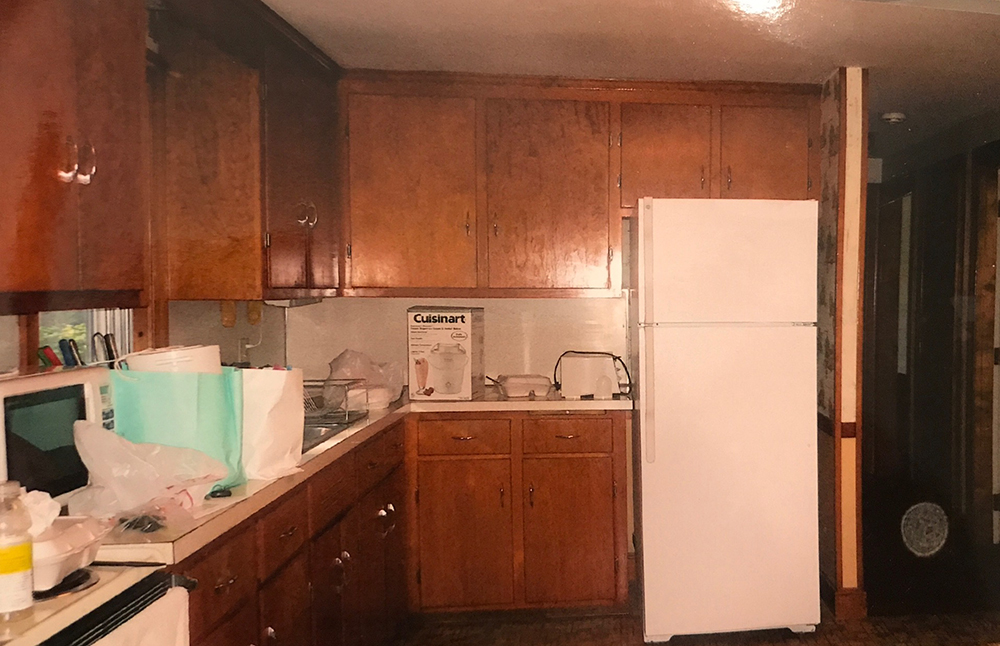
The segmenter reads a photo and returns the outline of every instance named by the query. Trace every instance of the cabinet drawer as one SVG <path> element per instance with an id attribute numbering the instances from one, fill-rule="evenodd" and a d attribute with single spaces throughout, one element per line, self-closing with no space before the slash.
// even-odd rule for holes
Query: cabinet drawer
<path id="1" fill-rule="evenodd" d="M 482 454 L 505 454 L 510 452 L 510 420 L 487 420 L 436 420 L 420 421 L 418 427 L 418 454 L 423 455 Z"/>
<path id="2" fill-rule="evenodd" d="M 357 478 L 359 485 L 359 494 L 363 494 L 383 479 L 401 462 L 403 457 L 404 427 L 403 423 L 397 423 L 384 431 L 356 450 L 356 460 Z"/>
<path id="3" fill-rule="evenodd" d="M 354 452 L 348 452 L 308 480 L 308 495 L 310 535 L 315 536 L 356 501 L 358 495 Z"/>
<path id="4" fill-rule="evenodd" d="M 182 573 L 198 581 L 198 585 L 189 597 L 190 633 L 193 642 L 197 641 L 223 617 L 240 605 L 246 605 L 255 598 L 257 586 L 255 569 L 256 563 L 256 544 L 253 528 L 249 527 L 235 535 L 218 540 L 219 548 L 213 551 L 205 558 L 195 563 L 189 568 L 181 567 Z"/>
<path id="5" fill-rule="evenodd" d="M 256 604 L 249 603 L 243 605 L 242 609 L 210 633 L 202 640 L 198 642 L 191 642 L 198 646 L 246 646 L 257 643 L 258 638 Z"/>
<path id="6" fill-rule="evenodd" d="M 261 580 L 267 579 L 276 569 L 290 558 L 307 541 L 307 493 L 305 487 L 300 487 L 297 491 L 284 498 L 270 511 L 261 517 L 257 524 L 258 538 L 261 552 L 259 572 Z"/>
<path id="7" fill-rule="evenodd" d="M 611 453 L 613 448 L 612 419 L 606 418 L 565 417 L 561 418 L 528 419 L 523 422 L 523 450 L 525 454 L 536 453 Z"/>

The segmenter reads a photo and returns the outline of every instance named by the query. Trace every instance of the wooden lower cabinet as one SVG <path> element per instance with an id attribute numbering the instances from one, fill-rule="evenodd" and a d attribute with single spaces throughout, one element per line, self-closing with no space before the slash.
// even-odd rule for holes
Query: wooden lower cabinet
<path id="1" fill-rule="evenodd" d="M 257 608 L 256 604 L 250 603 L 244 605 L 237 613 L 213 630 L 203 639 L 199 641 L 192 641 L 193 646 L 251 646 L 258 643 L 258 631 Z"/>
<path id="2" fill-rule="evenodd" d="M 314 629 L 314 641 L 317 646 L 341 646 L 344 642 L 343 628 L 344 614 L 343 609 L 348 583 L 346 562 L 352 558 L 351 554 L 343 550 L 342 525 L 338 522 L 318 536 L 313 542 L 310 557 L 310 574 L 312 581 L 312 614 Z"/>
<path id="3" fill-rule="evenodd" d="M 419 550 L 421 607 L 429 608 L 502 606 L 513 604 L 514 598 L 511 481 L 511 463 L 509 457 L 495 458 L 439 459 L 420 462 L 418 468 L 420 545 Z"/>
<path id="4" fill-rule="evenodd" d="M 385 609 L 386 620 L 391 632 L 390 637 L 394 637 L 404 622 L 407 612 L 407 580 L 406 557 L 407 498 L 406 494 L 407 484 L 404 468 L 397 468 L 380 489 L 385 493 L 387 514 L 387 526 L 384 545 L 385 553 L 385 590 L 386 594 Z"/>
<path id="5" fill-rule="evenodd" d="M 417 494 L 416 535 L 410 556 L 415 566 L 419 608 L 428 611 L 626 604 L 627 598 L 625 563 L 627 555 L 626 412 L 542 413 L 499 413 L 423 414 L 412 427 Z"/>
<path id="6" fill-rule="evenodd" d="M 284 646 L 302 646 L 312 643 L 310 580 L 310 571 L 307 551 L 302 551 L 287 565 L 259 590 L 260 630 L 260 643 Z"/>
<path id="7" fill-rule="evenodd" d="M 599 457 L 526 457 L 523 462 L 525 599 L 530 604 L 553 602 L 614 601 L 616 594 L 616 575 L 619 564 L 615 551 L 614 522 L 614 500 L 616 487 L 611 456 Z"/>

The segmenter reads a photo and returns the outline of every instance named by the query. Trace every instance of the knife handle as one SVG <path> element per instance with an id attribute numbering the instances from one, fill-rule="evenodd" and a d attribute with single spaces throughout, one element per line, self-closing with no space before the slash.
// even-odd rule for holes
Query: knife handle
<path id="1" fill-rule="evenodd" d="M 69 343 L 69 339 L 59 339 L 59 346 L 63 361 L 63 364 L 68 367 L 72 367 L 77 365 L 74 359 Z"/>
<path id="2" fill-rule="evenodd" d="M 40 352 L 44 354 L 48 361 L 49 365 L 54 366 L 63 366 L 62 362 L 51 346 L 47 345 L 41 348 L 40 347 Z"/>
<path id="3" fill-rule="evenodd" d="M 86 365 L 81 356 L 77 342 L 72 338 L 68 340 L 69 348 L 76 366 L 84 366 Z"/>

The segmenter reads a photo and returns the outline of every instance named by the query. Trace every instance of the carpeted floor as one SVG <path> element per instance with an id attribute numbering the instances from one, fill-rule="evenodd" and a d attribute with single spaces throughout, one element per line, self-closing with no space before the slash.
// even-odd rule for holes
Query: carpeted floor
<path id="1" fill-rule="evenodd" d="M 397 646 L 596 646 L 642 645 L 643 641 L 640 620 L 633 614 L 599 616 L 579 613 L 512 612 L 425 616 L 416 620 L 398 642 Z M 816 644 L 826 646 L 892 645 L 921 646 L 939 645 L 972 646 L 1000 645 L 1000 613 L 978 613 L 974 614 L 907 617 L 879 617 L 857 622 L 839 624 L 826 617 L 815 633 L 796 636 L 787 630 L 677 637 L 668 643 L 678 646 L 700 646 Z"/>

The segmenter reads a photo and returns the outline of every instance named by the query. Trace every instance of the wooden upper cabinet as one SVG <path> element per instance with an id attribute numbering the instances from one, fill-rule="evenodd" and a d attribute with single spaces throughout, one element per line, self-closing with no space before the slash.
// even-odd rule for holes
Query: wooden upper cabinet
<path id="1" fill-rule="evenodd" d="M 263 114 L 264 122 L 265 179 L 268 288 L 336 288 L 339 284 L 338 254 L 340 221 L 335 206 L 333 191 L 334 182 L 335 90 L 331 82 L 314 68 L 312 61 L 281 44 L 269 43 L 265 53 Z"/>
<path id="2" fill-rule="evenodd" d="M 805 199 L 809 198 L 810 180 L 809 140 L 810 136 L 809 110 L 804 107 L 723 106 L 721 110 L 721 196 L 725 198 L 794 199 Z"/>
<path id="3" fill-rule="evenodd" d="M 170 66 L 166 87 L 166 161 L 158 176 L 166 185 L 164 190 L 170 299 L 183 300 L 213 299 L 258 300 L 262 298 L 261 152 L 259 73 L 184 26 L 172 25 L 161 40 L 161 51 Z"/>
<path id="4" fill-rule="evenodd" d="M 4 2 L 0 15 L 0 151 L 0 291 L 140 290 L 143 286 L 144 245 L 147 219 L 143 189 L 145 182 L 142 129 L 145 100 L 145 6 L 138 0 L 84 0 L 72 4 L 59 0 L 38 0 L 31 2 Z"/>
<path id="5" fill-rule="evenodd" d="M 609 104 L 600 102 L 492 99 L 486 101 L 489 288 L 610 288 L 609 149 Z"/>
<path id="6" fill-rule="evenodd" d="M 614 484 L 612 457 L 525 458 L 523 466 L 525 599 L 528 603 L 598 601 L 610 601 L 616 598 L 616 573 Z"/>
<path id="7" fill-rule="evenodd" d="M 633 209 L 642 197 L 666 198 L 710 198 L 713 156 L 712 151 L 712 107 L 708 105 L 687 105 L 623 103 L 621 109 L 621 207 Z"/>
<path id="8" fill-rule="evenodd" d="M 144 287 L 147 220 L 146 168 L 149 155 L 143 131 L 147 113 L 146 68 L 146 4 L 135 0 L 87 0 L 73 3 L 77 29 L 82 36 L 77 65 L 79 94 L 78 105 L 80 168 L 79 181 L 84 182 L 87 174 L 92 173 L 88 184 L 79 186 L 81 288 L 85 290 L 139 290 Z"/>
<path id="9" fill-rule="evenodd" d="M 356 287 L 448 287 L 471 288 L 477 285 L 476 164 L 476 100 L 469 98 L 456 98 L 351 94 L 349 98 L 349 176 L 351 232 L 351 286 Z"/>

